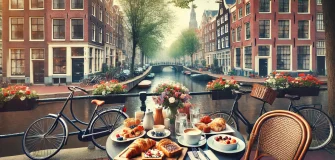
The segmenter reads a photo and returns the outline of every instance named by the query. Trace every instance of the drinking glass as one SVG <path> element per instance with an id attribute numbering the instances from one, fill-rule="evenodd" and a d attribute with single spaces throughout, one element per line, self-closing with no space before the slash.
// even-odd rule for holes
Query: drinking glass
<path id="1" fill-rule="evenodd" d="M 187 124 L 187 114 L 185 113 L 177 113 L 175 121 L 175 129 L 176 135 L 181 135 L 183 132 Z"/>
<path id="2" fill-rule="evenodd" d="M 201 108 L 197 107 L 194 106 L 190 108 L 190 119 L 191 123 L 198 123 L 200 120 L 200 109 Z"/>
<path id="3" fill-rule="evenodd" d="M 136 111 L 135 114 L 135 118 L 138 119 L 142 120 L 144 116 L 144 112 L 142 111 Z"/>

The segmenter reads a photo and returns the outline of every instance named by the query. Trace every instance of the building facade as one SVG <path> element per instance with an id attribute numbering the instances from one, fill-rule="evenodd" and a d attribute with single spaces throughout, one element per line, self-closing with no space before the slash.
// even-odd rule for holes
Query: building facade
<path id="1" fill-rule="evenodd" d="M 316 0 L 316 6 L 315 4 L 316 10 L 316 22 L 315 20 L 316 26 L 316 37 L 315 41 L 316 51 L 316 65 L 317 70 L 316 70 L 318 75 L 326 75 L 326 61 L 325 57 L 326 53 L 325 36 L 325 31 L 323 18 L 322 1 L 320 0 Z"/>
<path id="2" fill-rule="evenodd" d="M 316 71 L 317 67 L 315 43 L 316 41 L 316 0 L 301 0 L 297 1 L 289 0 L 279 0 L 275 1 L 263 0 L 238 0 L 235 4 L 230 7 L 231 13 L 231 29 L 232 41 L 231 50 L 233 54 L 232 61 L 232 65 L 237 75 L 249 76 L 251 74 L 258 74 L 264 77 L 273 71 L 288 72 L 292 73 Z"/>
<path id="3" fill-rule="evenodd" d="M 201 27 L 202 35 L 202 45 L 204 54 L 203 56 L 206 61 L 206 64 L 208 67 L 211 66 L 216 55 L 216 38 L 217 40 L 216 33 L 216 17 L 218 13 L 218 11 L 216 10 L 205 10 L 202 17 Z"/>

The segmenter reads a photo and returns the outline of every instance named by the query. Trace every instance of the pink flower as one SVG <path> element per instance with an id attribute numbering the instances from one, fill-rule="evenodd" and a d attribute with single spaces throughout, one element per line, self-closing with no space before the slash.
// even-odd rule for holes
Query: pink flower
<path id="1" fill-rule="evenodd" d="M 181 94 L 180 98 L 183 99 L 185 99 L 186 98 L 186 94 Z"/>

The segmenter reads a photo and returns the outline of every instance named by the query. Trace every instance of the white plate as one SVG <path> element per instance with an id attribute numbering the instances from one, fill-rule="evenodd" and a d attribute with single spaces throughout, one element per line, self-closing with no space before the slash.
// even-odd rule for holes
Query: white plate
<path id="1" fill-rule="evenodd" d="M 203 139 L 199 141 L 199 143 L 195 145 L 191 145 L 186 143 L 184 140 L 184 139 L 182 135 L 177 137 L 178 143 L 184 146 L 189 147 L 199 147 L 205 145 L 207 141 L 205 137 L 204 139 L 204 136 L 202 137 Z"/>
<path id="2" fill-rule="evenodd" d="M 121 140 L 117 140 L 116 135 L 118 134 L 123 130 L 124 126 L 121 126 L 119 127 L 111 133 L 111 139 L 116 142 L 127 142 L 135 140 L 142 137 L 146 134 L 146 133 L 145 129 L 140 136 L 132 138 L 128 138 L 125 140 L 119 141 Z"/>
<path id="3" fill-rule="evenodd" d="M 151 138 L 158 139 L 162 139 L 167 137 L 170 136 L 171 132 L 170 130 L 166 129 L 164 130 L 165 134 L 165 135 L 161 137 L 154 136 L 150 133 L 154 131 L 153 130 L 149 130 L 147 133 L 147 136 Z"/>
<path id="4" fill-rule="evenodd" d="M 203 134 L 209 135 L 218 134 L 233 133 L 235 132 L 231 126 L 227 124 L 226 125 L 226 129 L 222 131 L 218 132 L 212 131 L 212 129 L 210 133 L 205 133 Z M 195 128 L 197 127 L 193 124 L 193 125 Z"/>
<path id="5" fill-rule="evenodd" d="M 214 135 L 209 138 L 208 137 L 207 144 L 211 149 L 212 149 L 219 152 L 226 153 L 236 153 L 240 152 L 244 150 L 246 146 L 244 142 L 240 139 L 236 137 L 229 135 L 225 134 L 222 134 L 218 135 Z M 223 150 L 216 146 L 214 144 L 215 139 L 214 138 L 218 136 L 222 136 L 223 137 L 228 136 L 236 139 L 237 143 L 237 148 L 235 150 L 231 150 L 227 151 L 228 150 Z"/>

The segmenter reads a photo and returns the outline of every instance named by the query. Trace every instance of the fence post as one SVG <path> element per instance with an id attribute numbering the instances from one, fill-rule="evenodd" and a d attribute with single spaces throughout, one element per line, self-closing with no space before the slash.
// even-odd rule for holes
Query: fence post
<path id="1" fill-rule="evenodd" d="M 140 92 L 139 94 L 141 102 L 141 107 L 140 107 L 142 112 L 143 110 L 145 113 L 146 109 L 146 104 L 145 103 L 147 96 L 146 92 Z"/>

